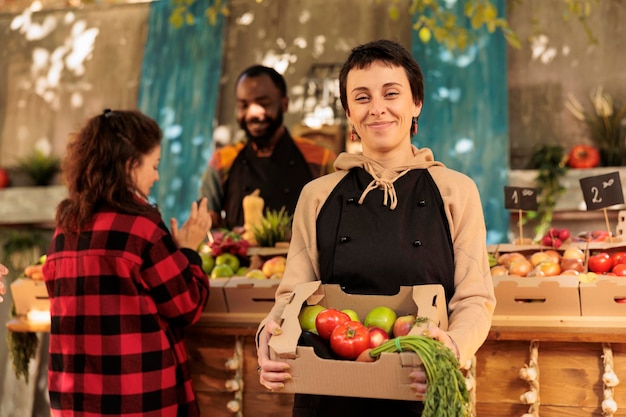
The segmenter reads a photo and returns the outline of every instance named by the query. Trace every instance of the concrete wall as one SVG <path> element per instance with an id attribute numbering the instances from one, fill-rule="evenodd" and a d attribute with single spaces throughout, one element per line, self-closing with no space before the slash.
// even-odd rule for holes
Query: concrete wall
<path id="1" fill-rule="evenodd" d="M 49 142 L 55 154 L 62 154 L 69 133 L 77 129 L 85 118 L 107 107 L 135 107 L 149 3 L 128 5 L 86 6 L 80 9 L 58 9 L 41 11 L 28 16 L 9 13 L 0 13 L 0 166 L 10 166 L 30 151 L 35 144 Z M 572 117 L 564 107 L 568 94 L 573 93 L 591 111 L 587 93 L 600 84 L 619 101 L 626 102 L 626 74 L 623 70 L 626 59 L 620 52 L 626 29 L 620 24 L 626 16 L 626 3 L 621 0 L 604 0 L 598 3 L 589 22 L 590 29 L 599 43 L 591 44 L 580 23 L 563 21 L 563 2 L 525 0 L 521 2 L 510 2 L 509 18 L 524 43 L 522 49 L 509 48 L 508 62 L 501 65 L 509 77 L 511 168 L 524 168 L 535 145 L 543 143 L 559 143 L 568 148 L 577 143 L 590 141 L 584 125 Z M 252 63 L 278 64 L 283 66 L 291 97 L 291 109 L 286 118 L 288 126 L 300 122 L 306 82 L 313 63 L 340 64 L 354 45 L 373 39 L 387 37 L 396 39 L 407 46 L 410 42 L 410 19 L 405 9 L 396 22 L 389 18 L 387 9 L 391 1 L 359 0 L 332 2 L 321 0 L 266 0 L 261 3 L 250 0 L 230 0 L 230 19 L 224 42 L 225 51 L 223 77 L 220 84 L 219 112 L 215 116 L 216 124 L 225 127 L 219 132 L 231 138 L 241 133 L 234 123 L 234 79 L 241 70 Z M 48 34 L 38 39 L 33 36 L 34 31 L 48 27 Z M 5 3 L 15 9 L 16 1 Z M 18 26 L 19 19 L 27 22 Z M 70 67 L 74 59 L 78 64 Z"/>
<path id="2" fill-rule="evenodd" d="M 11 166 L 31 152 L 34 146 L 50 146 L 54 155 L 62 155 L 69 134 L 76 131 L 86 118 L 100 112 L 106 107 L 118 108 L 136 107 L 138 87 L 147 25 L 148 3 L 116 6 L 88 7 L 78 10 L 64 9 L 46 10 L 31 14 L 0 14 L 0 117 L 0 166 Z"/>
<path id="3" fill-rule="evenodd" d="M 591 43 L 583 27 L 574 19 L 568 22 L 563 19 L 564 1 L 524 0 L 510 10 L 510 22 L 524 42 L 524 47 L 519 50 L 509 48 L 508 66 L 502 70 L 508 70 L 511 168 L 524 168 L 535 145 L 557 143 L 568 149 L 576 143 L 591 143 L 588 132 L 583 123 L 574 118 L 564 106 L 569 93 L 576 96 L 589 112 L 593 111 L 588 96 L 591 90 L 599 86 L 604 86 L 606 92 L 611 94 L 617 103 L 626 104 L 626 57 L 623 45 L 626 34 L 626 3 L 622 0 L 599 0 L 589 21 L 589 27 L 597 43 Z M 537 21 L 538 26 L 533 25 L 533 20 Z"/>

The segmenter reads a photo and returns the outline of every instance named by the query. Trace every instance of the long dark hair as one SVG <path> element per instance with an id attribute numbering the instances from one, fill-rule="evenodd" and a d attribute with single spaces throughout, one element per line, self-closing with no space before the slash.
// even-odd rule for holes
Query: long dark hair
<path id="1" fill-rule="evenodd" d="M 57 226 L 66 231 L 79 231 L 91 221 L 95 213 L 104 206 L 127 213 L 138 214 L 154 212 L 158 209 L 137 199 L 129 168 L 141 162 L 141 157 L 148 154 L 161 142 L 162 132 L 156 121 L 138 111 L 133 110 L 123 111 L 112 111 L 107 109 L 102 114 L 89 119 L 80 131 L 71 138 L 67 146 L 67 153 L 62 163 L 63 176 L 68 189 L 68 197 L 59 204 L 56 215 Z"/>
<path id="2" fill-rule="evenodd" d="M 414 103 L 423 103 L 424 97 L 424 86 L 423 75 L 420 66 L 408 51 L 401 45 L 394 41 L 382 39 L 361 45 L 354 48 L 341 69 L 339 77 L 340 91 L 340 97 L 343 108 L 348 111 L 346 86 L 348 73 L 354 68 L 358 69 L 362 69 L 370 65 L 374 62 L 382 62 L 391 66 L 398 66 L 404 68 L 410 85 Z"/>

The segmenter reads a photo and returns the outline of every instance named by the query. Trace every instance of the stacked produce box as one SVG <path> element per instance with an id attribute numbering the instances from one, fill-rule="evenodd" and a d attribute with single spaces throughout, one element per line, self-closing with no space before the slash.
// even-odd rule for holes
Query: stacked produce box
<path id="1" fill-rule="evenodd" d="M 606 317 L 626 315 L 626 242 L 622 236 L 611 236 L 603 232 L 595 232 L 586 236 L 560 238 L 555 246 L 548 238 L 535 245 L 524 245 L 502 244 L 489 247 L 497 303 L 495 315 L 499 316 Z M 557 236 L 561 231 L 553 229 L 547 235 Z"/>
<path id="2" fill-rule="evenodd" d="M 205 313 L 268 313 L 274 303 L 274 295 L 285 268 L 287 247 L 252 247 L 249 242 L 240 235 L 230 232 L 214 233 L 212 242 L 204 244 L 199 248 L 199 253 L 203 260 L 203 269 L 209 275 L 211 290 Z"/>

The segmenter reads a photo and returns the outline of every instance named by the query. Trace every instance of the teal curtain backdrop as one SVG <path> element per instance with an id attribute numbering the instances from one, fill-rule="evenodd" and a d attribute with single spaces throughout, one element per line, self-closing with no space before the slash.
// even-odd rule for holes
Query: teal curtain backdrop
<path id="1" fill-rule="evenodd" d="M 195 17 L 195 24 L 176 28 L 170 24 L 168 20 L 174 8 L 169 0 L 161 0 L 151 3 L 148 29 L 139 90 L 139 109 L 154 118 L 163 130 L 162 155 L 159 169 L 160 179 L 155 185 L 150 196 L 158 205 L 167 225 L 171 216 L 182 222 L 188 218 L 191 203 L 197 199 L 201 176 L 212 151 L 212 138 L 222 60 L 222 44 L 225 19 L 220 13 L 214 25 L 210 23 L 204 13 L 216 0 L 196 0 L 189 10 Z"/>
<path id="2" fill-rule="evenodd" d="M 475 181 L 480 192 L 487 229 L 487 244 L 506 243 L 510 216 L 504 208 L 504 187 L 508 181 L 509 157 L 507 71 L 506 41 L 500 33 L 491 34 L 482 30 L 477 33 L 478 41 L 464 51 L 452 53 L 434 41 L 424 44 L 420 41 L 417 31 L 412 31 L 412 54 L 421 65 L 425 80 L 425 98 L 422 112 L 419 119 L 419 133 L 412 138 L 415 146 L 432 148 L 436 159 L 448 167 L 464 173 Z M 463 1 L 447 1 L 447 5 L 453 9 L 460 20 L 466 20 L 463 15 Z M 495 0 L 500 15 L 505 15 L 505 0 Z"/>

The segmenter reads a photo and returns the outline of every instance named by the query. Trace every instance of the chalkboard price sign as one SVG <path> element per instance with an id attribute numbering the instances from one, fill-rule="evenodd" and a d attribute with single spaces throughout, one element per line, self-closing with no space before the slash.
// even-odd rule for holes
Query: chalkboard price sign
<path id="1" fill-rule="evenodd" d="M 620 179 L 619 172 L 614 172 L 596 176 L 583 178 L 580 179 L 580 184 L 587 207 L 587 210 L 595 210 L 605 208 L 613 205 L 625 203 Z"/>
<path id="2" fill-rule="evenodd" d="M 537 193 L 535 188 L 504 186 L 505 202 L 505 208 L 526 211 L 536 211 L 538 207 L 537 204 Z"/>

